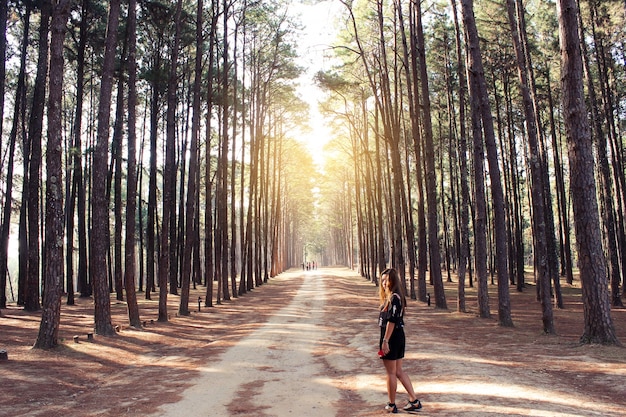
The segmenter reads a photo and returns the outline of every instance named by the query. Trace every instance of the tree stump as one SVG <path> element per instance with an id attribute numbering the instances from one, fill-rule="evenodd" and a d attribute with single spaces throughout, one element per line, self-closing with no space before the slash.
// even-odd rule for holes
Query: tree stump
<path id="1" fill-rule="evenodd" d="M 87 336 L 88 341 L 93 341 L 93 333 L 88 333 Z"/>
<path id="2" fill-rule="evenodd" d="M 75 343 L 79 343 L 79 336 L 77 335 L 75 335 L 74 334 L 73 339 Z"/>
<path id="3" fill-rule="evenodd" d="M 0 361 L 8 361 L 8 352 L 4 349 L 0 349 Z"/>

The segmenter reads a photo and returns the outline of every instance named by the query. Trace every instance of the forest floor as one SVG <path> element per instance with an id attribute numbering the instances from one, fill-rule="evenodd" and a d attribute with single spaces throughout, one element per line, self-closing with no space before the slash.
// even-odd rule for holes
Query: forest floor
<path id="1" fill-rule="evenodd" d="M 377 288 L 346 268 L 329 268 L 306 272 L 294 270 L 281 274 L 246 295 L 198 312 L 193 301 L 205 296 L 203 286 L 191 293 L 192 316 L 177 317 L 179 296 L 168 296 L 171 317 L 168 323 L 157 322 L 158 296 L 154 301 L 140 300 L 140 312 L 145 325 L 140 331 L 127 327 L 126 303 L 112 301 L 113 324 L 121 326 L 117 336 L 86 338 L 93 326 L 93 304 L 91 299 L 78 299 L 75 306 L 62 305 L 61 346 L 50 351 L 32 350 L 41 317 L 12 305 L 0 312 L 0 348 L 8 352 L 8 361 L 0 361 L 0 416 L 40 417 L 69 416 L 187 416 L 191 417 L 252 415 L 256 417 L 279 417 L 380 416 L 387 399 L 383 367 L 378 357 Z M 529 285 L 522 294 L 510 288 L 514 328 L 498 326 L 496 288 L 490 285 L 493 320 L 476 317 L 475 289 L 467 288 L 468 314 L 455 313 L 457 283 L 446 283 L 448 310 L 437 309 L 420 302 L 410 301 L 406 313 L 407 353 L 403 363 L 423 404 L 421 416 L 553 416 L 557 417 L 624 416 L 626 408 L 626 348 L 578 344 L 583 328 L 583 313 L 579 288 L 563 285 L 566 309 L 554 311 L 557 335 L 543 335 L 540 306 L 535 300 L 535 286 Z M 619 339 L 626 345 L 626 309 L 613 308 L 612 313 Z M 400 386 L 397 402 L 402 406 L 408 397 Z"/>

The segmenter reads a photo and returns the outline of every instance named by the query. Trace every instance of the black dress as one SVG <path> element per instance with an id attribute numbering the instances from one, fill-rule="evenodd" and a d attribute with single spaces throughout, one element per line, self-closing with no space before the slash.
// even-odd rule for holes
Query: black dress
<path id="1" fill-rule="evenodd" d="M 403 359 L 405 352 L 405 338 L 403 316 L 403 310 L 400 297 L 398 294 L 394 293 L 391 298 L 391 303 L 385 308 L 380 311 L 379 316 L 380 336 L 379 345 L 379 349 L 382 349 L 382 342 L 385 334 L 387 323 L 391 322 L 395 324 L 394 329 L 389 339 L 389 346 L 390 350 L 387 355 L 382 356 L 381 359 L 392 360 Z"/>

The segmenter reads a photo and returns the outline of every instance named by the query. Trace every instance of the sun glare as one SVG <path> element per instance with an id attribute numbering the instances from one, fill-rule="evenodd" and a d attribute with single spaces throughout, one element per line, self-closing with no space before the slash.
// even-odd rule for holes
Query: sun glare
<path id="1" fill-rule="evenodd" d="M 300 2 L 294 2 L 291 6 L 291 12 L 302 22 L 303 28 L 298 39 L 298 50 L 299 58 L 298 62 L 305 70 L 303 74 L 298 81 L 298 92 L 300 96 L 309 106 L 309 116 L 306 122 L 307 126 L 303 126 L 297 134 L 297 139 L 305 144 L 319 170 L 323 168 L 325 162 L 324 151 L 324 146 L 330 139 L 332 134 L 324 118 L 319 111 L 319 104 L 324 98 L 324 92 L 314 83 L 314 77 L 317 72 L 328 68 L 331 64 L 330 46 L 335 39 L 336 29 L 335 17 L 338 12 L 338 2 L 327 0 L 311 4 Z"/>

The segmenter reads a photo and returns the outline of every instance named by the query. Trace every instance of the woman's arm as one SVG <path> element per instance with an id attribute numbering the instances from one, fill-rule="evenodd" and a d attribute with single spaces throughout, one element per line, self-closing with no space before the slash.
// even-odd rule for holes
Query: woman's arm
<path id="1" fill-rule="evenodd" d="M 389 340 L 392 334 L 395 327 L 395 323 L 391 322 L 387 322 L 383 339 L 382 348 L 384 354 L 386 355 L 390 350 L 389 344 Z"/>

